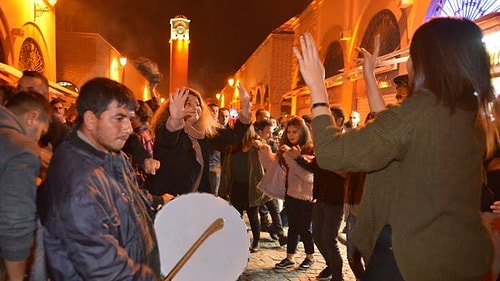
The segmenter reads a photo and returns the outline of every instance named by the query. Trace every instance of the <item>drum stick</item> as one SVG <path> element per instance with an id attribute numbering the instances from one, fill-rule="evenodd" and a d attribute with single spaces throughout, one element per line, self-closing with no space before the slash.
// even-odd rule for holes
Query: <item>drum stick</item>
<path id="1" fill-rule="evenodd" d="M 162 281 L 171 281 L 191 257 L 194 253 L 209 236 L 220 230 L 224 227 L 224 221 L 222 218 L 218 218 L 210 225 L 208 227 L 195 242 L 182 257 L 176 265 L 172 269 L 169 273 Z"/>

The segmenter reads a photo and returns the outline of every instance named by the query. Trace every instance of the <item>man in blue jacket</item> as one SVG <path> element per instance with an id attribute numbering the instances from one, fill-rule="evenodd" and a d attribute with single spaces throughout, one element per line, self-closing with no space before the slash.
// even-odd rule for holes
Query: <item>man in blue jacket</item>
<path id="1" fill-rule="evenodd" d="M 49 167 L 47 181 L 41 192 L 41 217 L 44 228 L 44 239 L 50 278 L 55 281 L 64 280 L 158 280 L 160 276 L 159 256 L 156 237 L 151 219 L 148 215 L 148 203 L 139 191 L 133 168 L 121 150 L 132 131 L 131 121 L 136 104 L 133 94 L 128 88 L 121 84 L 106 78 L 94 78 L 83 85 L 76 103 L 78 115 L 74 130 L 68 135 L 55 152 Z"/>

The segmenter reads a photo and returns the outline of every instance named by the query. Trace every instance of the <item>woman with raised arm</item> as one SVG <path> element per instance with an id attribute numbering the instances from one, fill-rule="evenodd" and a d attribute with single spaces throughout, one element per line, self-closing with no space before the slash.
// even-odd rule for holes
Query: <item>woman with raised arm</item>
<path id="1" fill-rule="evenodd" d="M 178 89 L 176 93 L 170 96 L 170 100 L 156 111 L 151 122 L 155 140 L 153 152 L 155 157 L 161 164 L 155 175 L 150 176 L 146 179 L 145 186 L 153 195 L 162 195 L 166 193 L 175 196 L 193 192 L 211 192 L 209 181 L 209 163 L 208 159 L 210 144 L 231 144 L 240 142 L 245 134 L 251 122 L 250 97 L 245 88 L 239 84 L 238 88 L 241 96 L 242 108 L 239 119 L 235 124 L 234 128 L 229 128 L 217 130 L 220 126 L 217 120 L 213 118 L 210 111 L 198 91 L 191 88 Z"/>
<path id="2" fill-rule="evenodd" d="M 436 18 L 422 25 L 414 34 L 410 48 L 410 57 L 407 64 L 411 87 L 411 95 L 399 106 L 391 107 L 378 113 L 374 120 L 361 129 L 342 134 L 335 124 L 328 107 L 328 96 L 324 84 L 324 70 L 314 41 L 308 32 L 300 37 L 301 51 L 294 47 L 302 75 L 311 92 L 313 134 L 317 160 L 320 167 L 331 170 L 362 171 L 368 172 L 363 196 L 360 205 L 353 240 L 368 262 L 363 280 L 405 280 L 409 281 L 460 280 L 482 280 L 490 268 L 493 258 L 493 248 L 490 236 L 481 219 L 479 208 L 484 157 L 493 151 L 498 138 L 497 124 L 490 119 L 496 115 L 495 95 L 490 80 L 490 62 L 483 43 L 481 29 L 472 21 L 455 18 Z"/>

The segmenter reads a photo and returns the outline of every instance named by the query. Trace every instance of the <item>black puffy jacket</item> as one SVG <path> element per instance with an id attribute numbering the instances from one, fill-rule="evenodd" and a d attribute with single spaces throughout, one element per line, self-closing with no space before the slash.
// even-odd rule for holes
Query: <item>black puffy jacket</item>
<path id="1" fill-rule="evenodd" d="M 48 267 L 52 280 L 157 280 L 160 274 L 159 257 L 156 238 L 152 223 L 147 213 L 145 204 L 138 192 L 134 171 L 124 153 L 108 154 L 99 151 L 81 139 L 74 130 L 68 136 L 55 153 L 51 161 L 46 182 L 40 193 L 40 210 L 42 222 L 44 226 L 44 238 Z"/>

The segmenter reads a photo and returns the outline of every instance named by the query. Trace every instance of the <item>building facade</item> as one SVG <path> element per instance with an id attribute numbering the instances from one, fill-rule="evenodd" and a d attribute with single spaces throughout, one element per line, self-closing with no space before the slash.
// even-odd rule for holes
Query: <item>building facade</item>
<path id="1" fill-rule="evenodd" d="M 55 1 L 41 0 L 5 0 L 0 2 L 0 79 L 5 83 L 16 84 L 22 70 L 35 70 L 41 72 L 51 81 L 56 81 L 56 48 L 55 44 L 56 38 L 55 16 L 54 7 Z M 51 95 L 66 95 L 71 98 L 73 95 L 55 84 L 51 82 Z"/>
<path id="2" fill-rule="evenodd" d="M 352 110 L 357 110 L 365 117 L 369 111 L 365 86 L 359 60 L 361 56 L 355 48 L 360 46 L 372 51 L 375 35 L 381 34 L 381 63 L 376 70 L 376 77 L 382 94 L 387 103 L 395 103 L 395 89 L 392 78 L 406 73 L 406 62 L 408 55 L 408 49 L 412 35 L 421 24 L 436 16 L 465 16 L 477 22 L 482 28 L 489 40 L 486 45 L 491 52 L 495 86 L 499 89 L 499 49 L 500 3 L 496 0 L 471 2 L 465 0 L 314 0 L 301 14 L 282 25 L 278 30 L 287 29 L 286 41 L 279 46 L 282 51 L 272 52 L 271 46 L 279 45 L 280 38 L 274 30 L 235 74 L 234 79 L 244 84 L 254 95 L 254 108 L 268 108 L 275 117 L 285 114 L 301 115 L 310 113 L 309 93 L 300 75 L 297 62 L 291 50 L 292 45 L 298 46 L 298 37 L 308 30 L 316 40 L 320 54 L 324 61 L 326 76 L 326 83 L 331 104 L 340 106 L 348 113 Z M 238 93 L 229 84 L 221 92 L 221 99 L 229 102 L 230 107 L 238 107 Z M 259 91 L 269 98 L 258 99 Z"/>
<path id="3" fill-rule="evenodd" d="M 49 80 L 51 96 L 61 98 L 70 103 L 77 98 L 77 89 L 86 81 L 97 76 L 109 78 L 123 83 L 132 89 L 138 99 L 150 99 L 149 82 L 141 72 L 137 70 L 136 65 L 133 60 L 120 60 L 125 56 L 98 34 L 92 33 L 74 32 L 73 25 L 68 25 L 65 19 L 76 16 L 70 12 L 77 10 L 71 8 L 72 1 L 63 1 L 67 7 L 60 8 L 56 0 L 1 0 L 0 5 L 0 82 L 15 85 L 24 70 L 35 70 L 44 74 Z M 56 26 L 56 9 L 57 11 L 57 22 L 61 23 Z"/>

